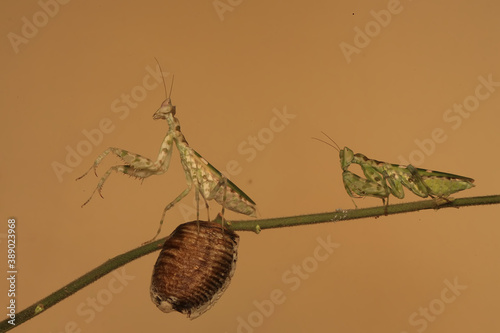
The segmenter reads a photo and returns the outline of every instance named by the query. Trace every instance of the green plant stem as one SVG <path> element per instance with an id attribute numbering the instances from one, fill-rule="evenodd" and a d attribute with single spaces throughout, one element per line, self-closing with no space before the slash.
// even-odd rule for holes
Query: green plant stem
<path id="1" fill-rule="evenodd" d="M 8 323 L 10 318 L 0 322 L 0 332 L 5 332 L 14 328 L 34 317 L 44 312 L 49 308 L 112 271 L 132 261 L 152 252 L 159 250 L 167 237 L 154 242 L 144 245 L 115 257 L 109 260 L 58 290 L 16 314 L 15 321 L 15 326 Z M 231 221 L 227 227 L 235 231 L 248 231 L 259 232 L 266 229 L 342 221 L 381 216 L 385 215 L 385 206 L 361 209 L 339 210 L 333 212 L 267 219 L 260 219 L 236 221 Z M 492 195 L 494 196 L 473 197 L 456 199 L 439 205 L 433 200 L 421 201 L 391 205 L 387 206 L 387 215 L 397 214 L 430 209 L 456 208 L 470 206 L 500 204 L 500 195 Z"/>
<path id="2" fill-rule="evenodd" d="M 295 226 L 322 223 L 344 221 L 372 217 L 377 217 L 386 215 L 384 206 L 378 206 L 367 208 L 359 209 L 339 210 L 332 212 L 285 217 L 267 219 L 232 221 L 229 228 L 235 231 L 251 231 L 258 232 L 265 229 Z M 431 209 L 456 208 L 470 206 L 496 204 L 500 204 L 500 195 L 495 195 L 491 196 L 473 197 L 455 199 L 452 201 L 437 205 L 434 200 L 429 200 L 405 203 L 391 205 L 387 206 L 387 215 L 391 215 Z"/>

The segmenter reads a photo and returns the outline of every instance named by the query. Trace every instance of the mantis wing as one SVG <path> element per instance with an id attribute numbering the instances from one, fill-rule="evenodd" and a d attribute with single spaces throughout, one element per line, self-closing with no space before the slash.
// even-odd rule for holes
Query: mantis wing
<path id="1" fill-rule="evenodd" d="M 192 149 L 193 154 L 190 156 L 196 166 L 195 168 L 191 168 L 191 176 L 195 184 L 194 185 L 198 187 L 200 192 L 205 199 L 209 200 L 213 199 L 220 204 L 225 206 L 228 209 L 240 213 L 254 217 L 256 216 L 256 210 L 255 203 L 251 198 L 232 182 L 228 179 L 218 170 L 202 157 L 199 153 Z"/>

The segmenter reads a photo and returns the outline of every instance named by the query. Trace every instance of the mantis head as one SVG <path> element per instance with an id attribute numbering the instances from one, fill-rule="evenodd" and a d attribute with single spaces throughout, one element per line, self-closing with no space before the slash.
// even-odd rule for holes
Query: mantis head
<path id="1" fill-rule="evenodd" d="M 353 158 L 354 160 L 354 155 L 353 151 L 349 148 L 347 147 L 345 147 L 341 150 L 339 150 L 339 156 L 342 170 L 344 171 L 348 170 L 346 169 L 351 165 Z"/>
<path id="2" fill-rule="evenodd" d="M 162 104 L 160 108 L 154 113 L 153 118 L 154 120 L 161 119 L 167 119 L 167 118 L 169 114 L 174 115 L 175 115 L 176 111 L 176 107 L 172 105 L 170 97 L 168 97 Z"/>

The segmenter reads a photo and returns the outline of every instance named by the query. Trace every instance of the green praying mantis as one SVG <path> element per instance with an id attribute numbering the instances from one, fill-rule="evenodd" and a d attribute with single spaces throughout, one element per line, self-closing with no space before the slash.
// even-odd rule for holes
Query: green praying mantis
<path id="1" fill-rule="evenodd" d="M 165 82 L 163 77 L 166 98 L 153 116 L 154 120 L 165 119 L 168 125 L 168 131 L 161 144 L 156 161 L 150 159 L 123 149 L 111 147 L 98 156 L 94 163 L 88 171 L 77 179 L 81 179 L 93 169 L 97 177 L 97 167 L 108 154 L 113 153 L 124 161 L 125 165 L 116 165 L 108 169 L 98 183 L 91 196 L 82 206 L 86 205 L 92 198 L 96 191 L 103 197 L 101 191 L 106 180 L 113 172 L 122 173 L 142 180 L 153 175 L 161 175 L 168 170 L 172 154 L 174 142 L 179 152 L 182 166 L 184 170 L 187 184 L 187 188 L 165 207 L 162 214 L 158 230 L 152 241 L 160 234 L 166 212 L 185 197 L 194 187 L 197 206 L 197 221 L 199 221 L 199 207 L 200 195 L 203 200 L 207 210 L 208 220 L 210 220 L 207 201 L 214 200 L 222 205 L 222 218 L 226 209 L 254 217 L 256 216 L 256 205 L 254 201 L 206 160 L 189 145 L 181 131 L 179 120 L 175 117 L 176 108 L 172 103 L 170 98 L 173 82 L 169 93 L 167 96 Z"/>
<path id="2" fill-rule="evenodd" d="M 353 198 L 357 198 L 369 196 L 382 199 L 386 214 L 390 195 L 392 195 L 400 199 L 405 198 L 404 187 L 405 187 L 415 194 L 423 198 L 430 197 L 436 200 L 441 199 L 450 202 L 449 196 L 454 193 L 474 187 L 474 179 L 453 174 L 442 172 L 417 168 L 411 165 L 403 166 L 370 159 L 364 155 L 359 153 L 355 153 L 347 147 L 340 149 L 333 139 L 326 134 L 322 132 L 333 144 L 317 138 L 315 139 L 331 146 L 339 152 L 340 164 L 343 172 L 342 176 L 345 189 L 349 196 Z M 361 168 L 365 177 L 363 178 L 347 169 L 353 164 L 358 164 Z"/>

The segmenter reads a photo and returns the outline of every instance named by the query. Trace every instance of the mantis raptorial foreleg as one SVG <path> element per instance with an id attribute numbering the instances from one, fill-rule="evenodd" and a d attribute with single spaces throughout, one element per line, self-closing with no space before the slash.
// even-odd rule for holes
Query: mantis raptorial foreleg
<path id="1" fill-rule="evenodd" d="M 149 159 L 137 154 L 132 153 L 122 149 L 113 147 L 110 147 L 98 156 L 93 165 L 89 169 L 89 170 L 75 180 L 83 178 L 85 176 L 93 169 L 96 176 L 97 176 L 97 168 L 104 158 L 110 153 L 112 153 L 121 158 L 124 162 L 129 163 L 136 163 L 138 168 L 142 163 L 146 168 L 151 166 L 155 163 Z M 140 163 L 134 162 L 136 161 L 140 161 Z"/>
<path id="2" fill-rule="evenodd" d="M 111 174 L 113 171 L 122 173 L 127 174 L 128 170 L 126 165 L 120 165 L 118 166 L 114 166 L 108 169 L 107 171 L 99 181 L 97 186 L 94 190 L 89 198 L 83 203 L 81 207 L 85 206 L 92 198 L 96 191 L 98 192 L 102 199 L 103 198 L 104 198 L 102 194 L 102 188 L 104 184 L 104 183 Z"/>
<path id="3" fill-rule="evenodd" d="M 167 144 L 163 144 L 156 163 L 149 159 L 138 154 L 132 153 L 123 149 L 112 147 L 108 148 L 101 154 L 97 158 L 89 170 L 75 180 L 79 180 L 85 176 L 93 169 L 97 177 L 97 168 L 104 158 L 111 152 L 123 160 L 127 164 L 110 167 L 103 176 L 87 201 L 83 203 L 82 207 L 86 205 L 92 198 L 96 191 L 102 197 L 102 188 L 105 182 L 112 172 L 122 173 L 142 180 L 152 175 L 160 175 L 168 170 L 172 149 L 171 151 L 172 141 L 168 135 L 166 139 Z"/>
<path id="4" fill-rule="evenodd" d="M 359 198 L 369 196 L 379 198 L 381 199 L 385 208 L 385 212 L 387 215 L 387 208 L 389 200 L 390 190 L 388 186 L 384 177 L 382 177 L 376 181 L 374 180 L 365 179 L 347 170 L 342 173 L 343 178 L 344 186 L 348 195 L 354 198 Z M 357 205 L 354 202 L 354 204 L 357 209 Z"/>

